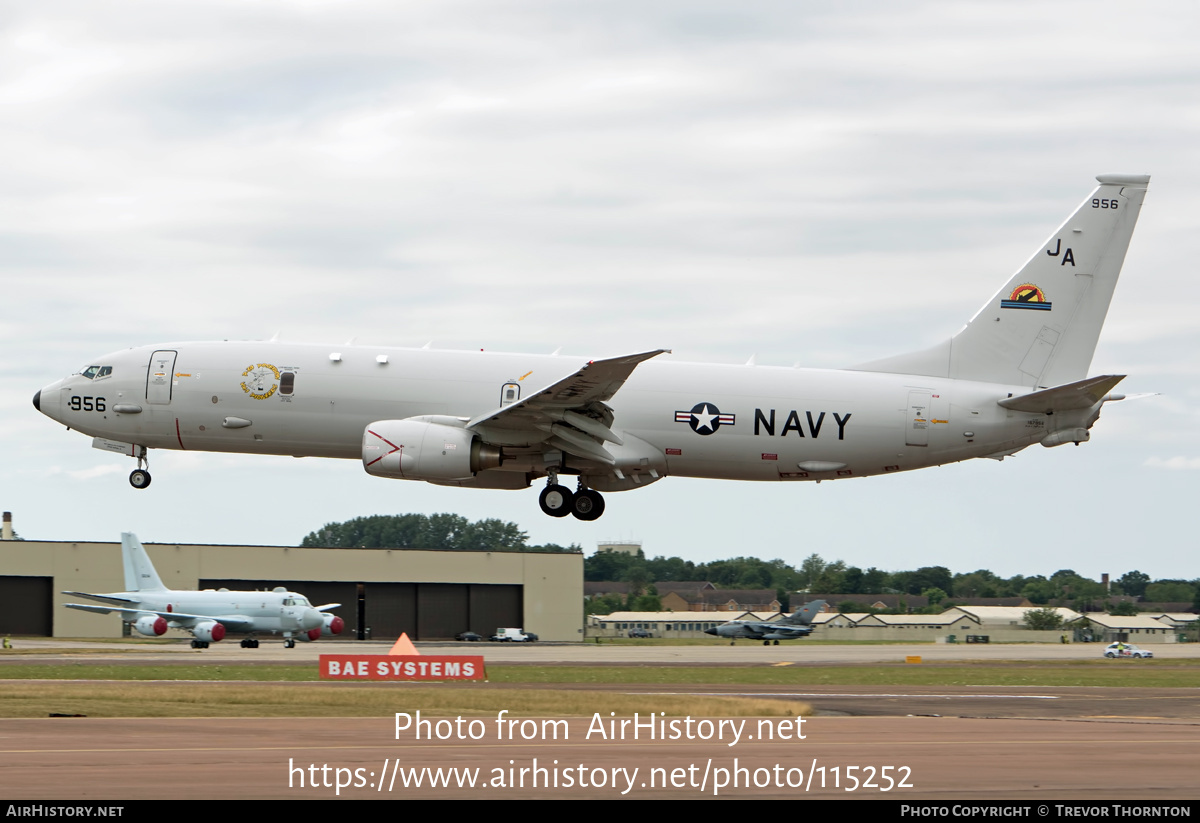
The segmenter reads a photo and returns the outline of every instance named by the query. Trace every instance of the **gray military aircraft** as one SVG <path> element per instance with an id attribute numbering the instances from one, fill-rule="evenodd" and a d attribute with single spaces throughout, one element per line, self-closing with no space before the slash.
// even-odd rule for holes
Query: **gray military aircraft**
<path id="1" fill-rule="evenodd" d="M 344 626 L 342 618 L 325 612 L 341 605 L 335 603 L 314 608 L 305 597 L 278 586 L 273 591 L 171 590 L 164 586 L 142 545 L 133 533 L 122 533 L 122 554 L 127 592 L 96 594 L 67 591 L 63 594 L 91 599 L 107 605 L 100 606 L 71 603 L 63 604 L 68 608 L 104 614 L 116 612 L 140 634 L 153 637 L 164 635 L 169 628 L 185 629 L 193 635 L 192 648 L 207 648 L 210 643 L 222 640 L 228 631 L 250 633 L 241 643 L 242 648 L 258 648 L 256 633 L 283 634 L 286 648 L 293 648 L 297 639 L 315 641 L 324 634 L 340 634 Z"/>
<path id="2" fill-rule="evenodd" d="M 352 346 L 295 345 L 274 341 L 175 343 L 137 347 L 110 354 L 37 392 L 32 402 L 42 414 L 93 437 L 93 447 L 137 458 L 129 483 L 140 490 L 149 486 L 148 451 L 153 448 L 360 459 L 368 474 L 463 487 L 520 490 L 545 477 L 538 503 L 546 514 L 594 521 L 604 510 L 603 493 L 639 488 L 669 475 L 757 481 L 817 481 L 888 474 L 981 457 L 1002 459 L 1036 443 L 1049 447 L 1086 441 L 1104 403 L 1125 398 L 1111 392 L 1124 375 L 1088 376 L 1091 360 L 1149 182 L 1149 176 L 1109 174 L 958 333 L 933 348 L 835 370 L 679 363 L 660 359 L 663 349 L 592 360 L 561 356 Z M 565 475 L 578 478 L 574 491 L 559 483 Z"/>
<path id="3" fill-rule="evenodd" d="M 761 621 L 733 621 L 705 630 L 706 634 L 732 639 L 744 638 L 763 641 L 763 645 L 770 645 L 772 640 L 776 646 L 782 640 L 798 639 L 808 636 L 814 629 L 810 624 L 816 615 L 821 612 L 826 604 L 826 600 L 817 600 L 807 604 L 801 609 L 775 622 Z"/>

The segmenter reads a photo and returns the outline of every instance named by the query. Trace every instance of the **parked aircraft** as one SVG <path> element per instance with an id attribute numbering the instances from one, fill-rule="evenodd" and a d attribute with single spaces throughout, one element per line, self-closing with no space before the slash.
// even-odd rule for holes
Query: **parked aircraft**
<path id="1" fill-rule="evenodd" d="M 705 630 L 706 634 L 733 639 L 742 638 L 762 640 L 764 645 L 770 645 L 771 641 L 778 645 L 779 640 L 799 639 L 808 636 L 814 629 L 810 624 L 816 615 L 821 612 L 826 604 L 826 600 L 817 600 L 807 604 L 801 609 L 775 622 L 761 621 L 733 621 Z"/>
<path id="2" fill-rule="evenodd" d="M 241 643 L 242 648 L 258 648 L 258 640 L 252 635 L 260 633 L 283 634 L 286 648 L 294 648 L 296 640 L 315 640 L 324 634 L 340 634 L 344 625 L 342 618 L 326 613 L 341 604 L 329 604 L 314 608 L 304 596 L 279 587 L 272 591 L 172 590 L 164 586 L 142 545 L 133 533 L 122 533 L 122 547 L 126 592 L 95 594 L 67 591 L 63 594 L 91 599 L 107 605 L 64 604 L 68 608 L 104 614 L 116 612 L 139 633 L 146 636 L 161 636 L 170 628 L 185 629 L 193 635 L 192 648 L 203 648 L 223 639 L 228 631 L 250 633 Z"/>
<path id="3" fill-rule="evenodd" d="M 1104 403 L 1125 398 L 1111 392 L 1124 375 L 1087 376 L 1095 347 L 1149 182 L 1149 176 L 1108 174 L 1076 210 L 959 332 L 933 348 L 835 370 L 678 363 L 660 359 L 664 348 L 592 361 L 563 356 L 345 346 L 296 345 L 273 341 L 176 343 L 136 347 L 108 355 L 39 391 L 32 402 L 42 414 L 93 437 L 93 447 L 137 458 L 129 483 L 140 490 L 149 486 L 148 451 L 153 448 L 360 459 L 369 475 L 475 488 L 522 489 L 545 477 L 538 503 L 546 514 L 594 520 L 604 512 L 604 493 L 640 488 L 669 475 L 758 481 L 826 480 L 887 474 L 982 457 L 1000 460 L 1038 442 L 1047 447 L 1086 442 Z M 561 484 L 568 475 L 578 478 L 574 491 Z"/>

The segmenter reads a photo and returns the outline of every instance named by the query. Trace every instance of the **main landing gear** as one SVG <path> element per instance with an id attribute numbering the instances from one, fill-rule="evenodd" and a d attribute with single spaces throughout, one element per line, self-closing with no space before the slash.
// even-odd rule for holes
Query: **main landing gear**
<path id="1" fill-rule="evenodd" d="M 148 459 L 146 447 L 139 447 L 139 452 L 137 456 L 138 468 L 132 472 L 129 477 L 129 481 L 132 487 L 136 489 L 146 489 L 150 484 L 152 479 L 148 469 Z"/>
<path id="2" fill-rule="evenodd" d="M 548 477 L 547 485 L 539 496 L 539 506 L 544 513 L 553 517 L 563 517 L 569 514 L 580 520 L 587 521 L 597 520 L 603 513 L 605 508 L 604 499 L 600 493 L 585 486 L 582 479 L 580 479 L 577 491 L 573 493 L 566 487 L 559 484 L 556 471 Z"/>
<path id="3" fill-rule="evenodd" d="M 209 648 L 209 642 L 193 639 L 191 642 L 191 649 L 205 649 Z"/>
<path id="4" fill-rule="evenodd" d="M 259 641 L 253 637 L 244 638 L 241 642 L 241 648 L 246 648 L 257 649 L 259 646 Z"/>

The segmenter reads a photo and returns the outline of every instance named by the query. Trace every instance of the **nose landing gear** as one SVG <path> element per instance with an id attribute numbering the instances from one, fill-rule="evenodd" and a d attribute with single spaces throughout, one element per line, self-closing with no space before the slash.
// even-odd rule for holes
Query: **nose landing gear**
<path id="1" fill-rule="evenodd" d="M 138 452 L 137 456 L 138 468 L 132 472 L 129 477 L 129 481 L 131 486 L 136 489 L 146 489 L 150 484 L 152 479 L 148 469 L 148 460 L 147 449 L 144 447 L 138 447 Z"/>

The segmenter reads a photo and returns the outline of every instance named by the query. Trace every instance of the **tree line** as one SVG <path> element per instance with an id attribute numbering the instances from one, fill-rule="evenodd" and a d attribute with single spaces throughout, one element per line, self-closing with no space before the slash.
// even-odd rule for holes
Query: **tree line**
<path id="1" fill-rule="evenodd" d="M 301 547 L 422 549 L 452 551 L 499 551 L 582 552 L 582 547 L 576 544 L 566 547 L 555 544 L 530 545 L 528 536 L 516 523 L 492 519 L 470 521 L 460 515 L 442 513 L 430 515 L 411 514 L 364 516 L 338 523 L 329 523 L 304 537 L 300 543 Z"/>
<path id="2" fill-rule="evenodd" d="M 992 598 L 1023 597 L 1037 605 L 1067 606 L 1080 611 L 1108 610 L 1116 614 L 1133 614 L 1138 610 L 1133 603 L 1111 601 L 1112 596 L 1128 595 L 1152 602 L 1185 602 L 1200 612 L 1200 580 L 1166 579 L 1155 580 L 1135 569 L 1112 581 L 1109 588 L 1070 569 L 1062 569 L 1047 577 L 1042 575 L 1002 577 L 986 569 L 957 574 L 942 566 L 927 566 L 912 570 L 886 571 L 873 567 L 865 569 L 837 560 L 829 562 L 814 552 L 797 567 L 782 560 L 739 557 L 707 563 L 694 563 L 678 557 L 656 557 L 608 552 L 585 558 L 585 581 L 621 581 L 630 583 L 630 599 L 657 593 L 652 584 L 659 581 L 705 580 L 720 588 L 743 589 L 774 589 L 786 609 L 790 608 L 789 595 L 793 592 L 854 595 L 887 594 L 925 596 L 929 601 L 928 611 L 939 613 L 953 604 L 954 598 Z M 865 611 L 859 603 L 848 609 L 836 602 L 832 604 L 841 611 Z"/>
<path id="3" fill-rule="evenodd" d="M 611 597 L 598 607 L 613 610 L 657 610 L 658 593 L 653 584 L 662 581 L 706 581 L 721 589 L 773 589 L 785 609 L 790 609 L 791 592 L 856 595 L 881 594 L 918 595 L 929 598 L 930 610 L 940 613 L 958 598 L 1023 597 L 1038 605 L 1064 605 L 1080 611 L 1108 610 L 1116 614 L 1136 612 L 1134 603 L 1112 603 L 1110 595 L 1126 595 L 1152 602 L 1186 602 L 1200 612 L 1200 580 L 1168 579 L 1153 580 L 1139 570 L 1128 571 L 1111 583 L 1111 588 L 1066 568 L 1049 575 L 1002 577 L 986 569 L 957 574 L 942 566 L 926 566 L 912 570 L 886 571 L 873 567 L 863 569 L 840 560 L 828 561 L 813 552 L 796 567 L 783 560 L 740 557 L 697 563 L 677 556 L 648 558 L 641 553 L 598 552 L 584 559 L 584 580 L 629 582 L 630 595 Z M 516 523 L 494 519 L 470 521 L 460 515 L 446 513 L 430 515 L 412 514 L 366 516 L 328 524 L 302 538 L 301 547 L 424 549 L 455 551 L 504 551 L 583 552 L 581 545 L 529 544 L 528 535 Z M 846 612 L 836 600 L 834 607 Z"/>

